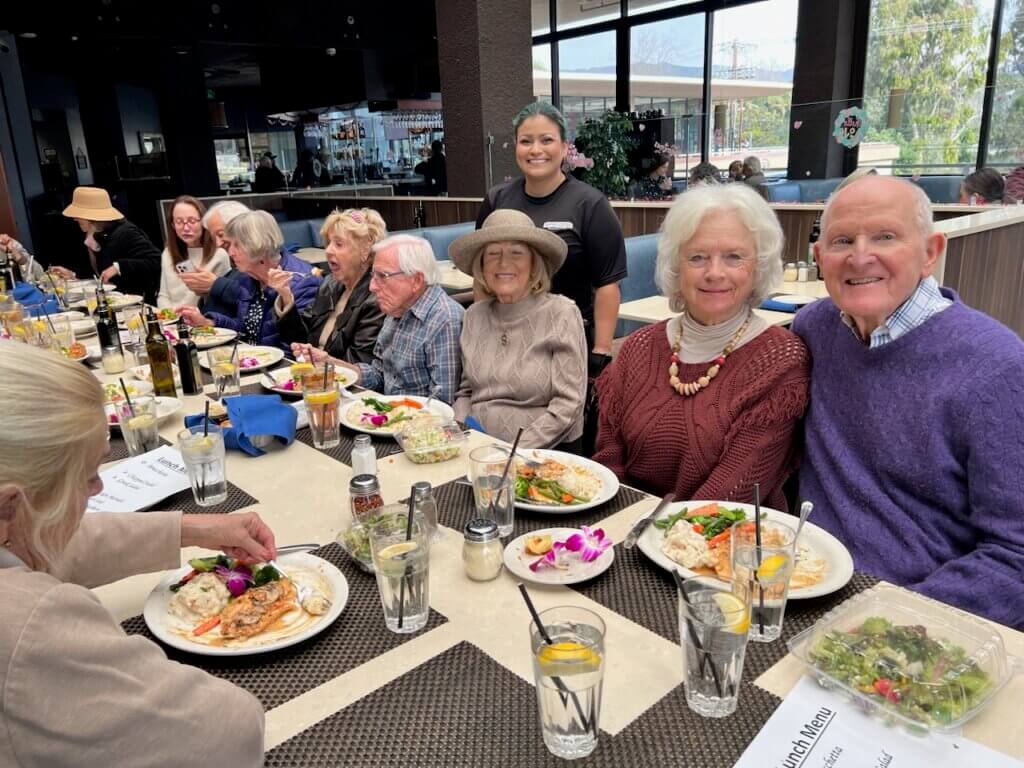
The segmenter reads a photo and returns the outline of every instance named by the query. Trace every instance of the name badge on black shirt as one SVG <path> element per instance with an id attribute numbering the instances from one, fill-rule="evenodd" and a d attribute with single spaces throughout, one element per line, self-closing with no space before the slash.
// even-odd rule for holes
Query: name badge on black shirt
<path id="1" fill-rule="evenodd" d="M 542 227 L 546 230 L 557 232 L 561 231 L 572 230 L 574 225 L 569 221 L 545 221 Z"/>

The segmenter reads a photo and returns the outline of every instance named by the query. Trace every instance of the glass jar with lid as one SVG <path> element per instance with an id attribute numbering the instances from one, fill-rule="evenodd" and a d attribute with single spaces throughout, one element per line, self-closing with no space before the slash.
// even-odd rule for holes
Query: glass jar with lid
<path id="1" fill-rule="evenodd" d="M 489 581 L 495 579 L 501 572 L 503 565 L 503 548 L 499 535 L 498 527 L 494 520 L 478 518 L 470 521 L 464 529 L 464 541 L 462 553 L 463 565 L 467 576 L 473 581 Z"/>
<path id="2" fill-rule="evenodd" d="M 787 262 L 784 267 L 783 277 L 783 281 L 788 282 L 796 282 L 798 275 L 797 262 Z"/>
<path id="3" fill-rule="evenodd" d="M 349 490 L 351 515 L 347 525 L 343 527 L 337 542 L 361 568 L 368 572 L 373 572 L 373 563 L 368 534 L 366 527 L 383 508 L 384 504 L 377 477 L 367 474 L 355 475 L 350 481 Z"/>

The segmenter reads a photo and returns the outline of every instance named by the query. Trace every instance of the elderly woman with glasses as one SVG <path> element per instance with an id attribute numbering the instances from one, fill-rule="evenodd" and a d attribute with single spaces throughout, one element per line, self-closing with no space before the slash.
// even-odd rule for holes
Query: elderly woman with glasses
<path id="1" fill-rule="evenodd" d="M 783 234 L 773 211 L 753 189 L 738 185 L 705 185 L 688 191 L 676 200 L 665 219 L 658 246 L 656 280 L 677 316 L 637 331 L 627 339 L 613 363 L 598 380 L 600 423 L 595 459 L 613 470 L 621 480 L 660 496 L 672 491 L 677 499 L 753 500 L 755 482 L 761 485 L 761 500 L 777 509 L 787 509 L 782 485 L 796 465 L 796 427 L 808 404 L 810 361 L 805 345 L 791 331 L 769 326 L 752 310 L 781 278 Z"/>
<path id="2" fill-rule="evenodd" d="M 225 235 L 229 242 L 229 255 L 239 271 L 247 277 L 238 283 L 236 311 L 233 316 L 210 311 L 205 314 L 191 305 L 179 305 L 176 310 L 190 326 L 215 326 L 237 331 L 242 342 L 257 345 L 277 346 L 288 352 L 290 347 L 281 338 L 278 328 L 278 318 L 293 307 L 301 311 L 314 301 L 321 279 L 314 275 L 309 264 L 287 252 L 282 251 L 283 237 L 273 217 L 265 211 L 249 211 L 232 219 L 225 229 Z"/>
<path id="3" fill-rule="evenodd" d="M 471 274 L 488 298 L 468 308 L 461 333 L 463 372 L 454 407 L 457 418 L 464 421 L 472 415 L 488 434 L 512 442 L 519 428 L 524 428 L 521 446 L 579 451 L 582 433 L 587 366 L 587 349 L 582 316 L 573 300 L 550 293 L 551 277 L 564 263 L 568 248 L 562 237 L 536 226 L 527 214 L 511 209 L 493 211 L 478 230 L 458 238 L 449 248 L 452 260 L 462 271 Z"/>
<path id="4" fill-rule="evenodd" d="M 323 282 L 313 303 L 303 311 L 279 308 L 279 327 L 283 341 L 291 342 L 292 354 L 310 359 L 314 356 L 313 348 L 323 350 L 333 359 L 356 363 L 372 363 L 377 338 L 385 319 L 371 290 L 372 246 L 387 235 L 385 222 L 375 210 L 359 209 L 336 210 L 327 217 L 321 229 L 330 274 Z"/>
<path id="5" fill-rule="evenodd" d="M 169 765 L 180 761 L 181 754 L 227 754 L 233 766 L 263 766 L 264 714 L 259 702 L 248 692 L 191 666 L 170 661 L 158 644 L 139 636 L 128 637 L 90 588 L 142 573 L 179 567 L 182 547 L 220 549 L 244 562 L 267 561 L 277 556 L 273 534 L 254 512 L 226 515 L 184 515 L 179 512 L 149 512 L 145 514 L 85 513 L 87 499 L 103 490 L 99 469 L 109 450 L 103 388 L 95 376 L 81 365 L 27 345 L 0 343 L 0 502 L 0 712 L 0 766 L 105 766 L 111 764 L 111 744 L 115 743 L 124 760 L 135 765 Z M 216 716 L 201 702 L 216 702 Z"/>
<path id="6" fill-rule="evenodd" d="M 361 385 L 386 395 L 397 394 L 431 396 L 449 404 L 453 403 L 461 374 L 461 355 L 459 341 L 464 311 L 439 285 L 440 273 L 430 244 L 425 239 L 409 235 L 393 235 L 374 245 L 370 287 L 385 318 L 374 348 L 374 359 L 369 363 L 348 364 L 343 361 L 337 363 L 355 372 Z M 313 349 L 313 362 L 320 362 L 328 357 L 326 352 Z"/>

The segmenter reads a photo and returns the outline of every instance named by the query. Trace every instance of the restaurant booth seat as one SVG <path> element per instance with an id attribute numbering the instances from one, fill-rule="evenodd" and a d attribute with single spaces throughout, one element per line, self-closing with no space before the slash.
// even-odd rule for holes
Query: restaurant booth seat
<path id="1" fill-rule="evenodd" d="M 318 232 L 314 235 L 313 231 L 310 225 L 310 220 L 297 220 L 293 221 L 279 222 L 279 226 L 282 233 L 286 249 L 292 248 L 319 247 L 321 244 Z"/>
<path id="2" fill-rule="evenodd" d="M 655 282 L 655 270 L 657 251 L 658 233 L 625 238 L 628 276 L 619 283 L 620 293 L 622 303 L 657 295 L 659 292 Z M 643 327 L 646 324 L 636 321 L 618 320 L 615 331 L 615 338 L 623 337 Z"/>

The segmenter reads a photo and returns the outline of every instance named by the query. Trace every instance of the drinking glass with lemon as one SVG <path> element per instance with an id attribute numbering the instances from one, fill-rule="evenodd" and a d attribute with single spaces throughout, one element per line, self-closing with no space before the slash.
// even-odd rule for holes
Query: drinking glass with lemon
<path id="1" fill-rule="evenodd" d="M 232 346 L 212 348 L 208 352 L 211 373 L 216 391 L 215 399 L 219 400 L 227 396 L 240 394 L 240 372 L 238 355 Z"/>
<path id="2" fill-rule="evenodd" d="M 751 606 L 750 639 L 759 642 L 770 642 L 780 638 L 788 594 L 789 582 L 795 562 L 795 529 L 788 524 L 777 521 L 762 520 L 760 547 L 754 522 L 744 521 L 733 524 L 731 539 L 732 591 Z"/>
<path id="3" fill-rule="evenodd" d="M 320 449 L 331 448 L 340 444 L 340 420 L 339 415 L 340 395 L 336 381 L 334 366 L 328 362 L 318 366 L 312 370 L 301 374 L 302 390 L 314 447 Z"/>
<path id="4" fill-rule="evenodd" d="M 684 689 L 688 706 L 702 716 L 718 718 L 731 714 L 736 710 L 750 622 L 750 606 L 743 597 L 710 587 L 695 586 L 678 595 L 678 606 L 680 641 L 683 657 Z"/>
<path id="5" fill-rule="evenodd" d="M 417 512 L 413 513 L 412 524 L 408 524 L 408 506 L 404 504 L 392 504 L 382 508 L 379 515 L 366 525 L 386 627 L 394 633 L 409 633 L 417 631 L 426 625 L 429 618 L 429 556 L 431 531 L 422 515 Z"/>

